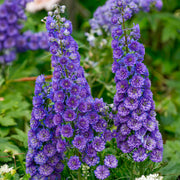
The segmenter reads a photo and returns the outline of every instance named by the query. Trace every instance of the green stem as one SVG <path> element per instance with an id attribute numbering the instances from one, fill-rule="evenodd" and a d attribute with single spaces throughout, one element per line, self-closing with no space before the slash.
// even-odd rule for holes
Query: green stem
<path id="1" fill-rule="evenodd" d="M 7 77 L 6 74 L 6 67 L 5 63 L 3 64 L 2 65 L 2 71 L 1 72 L 2 76 L 6 82 Z"/>
<path id="2" fill-rule="evenodd" d="M 144 175 L 144 163 L 142 162 L 140 162 L 139 167 L 140 176 Z"/>
<path id="3" fill-rule="evenodd" d="M 78 180 L 79 180 L 83 179 L 81 177 L 81 168 L 79 168 L 78 173 Z"/>
<path id="4" fill-rule="evenodd" d="M 123 9 L 122 7 L 122 12 L 121 13 L 123 21 L 122 25 L 123 27 L 125 39 L 126 54 L 127 53 L 129 52 L 128 48 L 127 37 L 125 23 L 125 19 L 123 17 Z"/>

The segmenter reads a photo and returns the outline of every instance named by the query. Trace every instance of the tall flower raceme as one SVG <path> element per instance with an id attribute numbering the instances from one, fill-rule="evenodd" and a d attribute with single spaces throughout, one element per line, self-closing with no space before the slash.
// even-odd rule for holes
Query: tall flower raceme
<path id="1" fill-rule="evenodd" d="M 121 17 L 113 16 L 112 22 L 115 26 L 112 30 L 112 45 L 114 62 L 112 68 L 113 73 L 115 73 L 116 90 L 117 90 L 116 94 L 114 98 L 114 104 L 117 111 L 117 115 L 115 119 L 114 123 L 117 127 L 117 133 L 118 135 L 116 139 L 118 148 L 120 148 L 123 153 L 127 153 L 131 154 L 134 160 L 138 162 L 146 160 L 148 158 L 154 162 L 158 162 L 162 161 L 163 145 L 162 137 L 158 127 L 158 121 L 156 120 L 155 105 L 153 99 L 153 95 L 150 89 L 151 85 L 151 82 L 149 78 L 149 73 L 147 68 L 143 62 L 144 58 L 145 50 L 144 46 L 140 43 L 138 41 L 140 37 L 140 32 L 139 25 L 134 25 L 133 28 L 127 29 L 125 28 L 125 24 L 126 16 L 128 16 L 127 12 L 123 10 L 131 7 L 125 2 L 121 3 L 117 0 L 111 5 L 112 13 L 117 11 L 121 12 Z"/>
<path id="2" fill-rule="evenodd" d="M 108 113 L 108 108 L 102 99 L 94 99 L 92 98 L 89 86 L 84 75 L 84 71 L 80 64 L 80 57 L 77 44 L 71 35 L 72 31 L 72 25 L 70 21 L 65 19 L 62 15 L 64 11 L 64 6 L 61 7 L 57 7 L 53 14 L 51 11 L 46 19 L 46 26 L 49 37 L 50 51 L 52 55 L 51 59 L 53 71 L 52 83 L 47 84 L 43 76 L 41 76 L 37 79 L 35 89 L 35 95 L 33 99 L 33 108 L 31 122 L 31 129 L 28 134 L 29 138 L 29 150 L 26 157 L 27 174 L 28 172 L 30 174 L 32 179 L 44 178 L 49 179 L 53 178 L 58 179 L 66 164 L 70 170 L 79 170 L 78 178 L 81 178 L 81 165 L 85 165 L 95 169 L 94 175 L 99 179 L 106 179 L 110 174 L 110 168 L 116 168 L 118 164 L 116 157 L 113 155 L 108 155 L 100 162 L 100 157 L 101 153 L 105 148 L 106 142 L 111 140 L 113 137 L 111 130 L 106 121 L 114 117 Z M 97 166 L 96 170 L 93 166 Z"/>
<path id="3" fill-rule="evenodd" d="M 19 52 L 27 50 L 48 49 L 48 43 L 44 43 L 47 42 L 47 33 L 37 33 L 33 34 L 33 33 L 26 32 L 22 35 L 21 31 L 23 27 L 23 23 L 22 22 L 26 20 L 26 16 L 24 10 L 25 7 L 27 3 L 28 2 L 32 0 L 5 0 L 3 4 L 1 5 L 0 6 L 0 64 L 4 66 L 9 64 L 16 59 L 16 55 L 18 51 Z"/>
<path id="4" fill-rule="evenodd" d="M 92 19 L 90 20 L 91 32 L 86 34 L 90 43 L 90 45 L 94 45 L 94 43 L 95 39 L 93 38 L 95 34 L 99 36 L 103 34 L 104 31 L 110 34 L 111 32 L 111 30 L 114 25 L 114 23 L 112 25 L 111 18 L 113 22 L 117 21 L 117 17 L 121 17 L 122 15 L 120 11 L 112 11 L 111 6 L 113 9 L 112 5 L 115 1 L 117 4 L 117 6 L 119 6 L 123 3 L 126 3 L 127 5 L 125 9 L 124 10 L 124 19 L 126 20 L 130 19 L 133 15 L 134 14 L 138 13 L 141 10 L 147 12 L 150 10 L 153 5 L 159 10 L 161 9 L 162 5 L 162 0 L 117 0 L 119 1 L 113 0 L 107 0 L 105 4 L 105 5 L 98 7 L 94 14 Z"/>

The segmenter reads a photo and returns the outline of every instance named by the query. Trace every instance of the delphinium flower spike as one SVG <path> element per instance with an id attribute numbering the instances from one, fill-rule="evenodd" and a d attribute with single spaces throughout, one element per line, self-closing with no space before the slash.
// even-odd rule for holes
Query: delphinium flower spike
<path id="1" fill-rule="evenodd" d="M 116 88 L 117 92 L 114 98 L 114 104 L 117 111 L 117 115 L 114 122 L 117 127 L 117 131 L 118 135 L 116 139 L 118 148 L 120 148 L 123 153 L 130 153 L 136 162 L 143 161 L 149 157 L 152 161 L 156 162 L 160 162 L 162 160 L 163 144 L 162 137 L 158 127 L 158 121 L 156 120 L 155 105 L 153 99 L 153 95 L 151 91 L 151 82 L 149 78 L 149 73 L 147 68 L 145 64 L 143 63 L 145 51 L 143 44 L 139 43 L 140 33 L 139 25 L 133 25 L 133 28 L 127 29 L 125 27 L 125 21 L 127 16 L 126 9 L 130 9 L 130 6 L 125 2 L 118 4 L 119 0 L 117 0 L 111 5 L 112 13 L 117 11 L 121 12 L 121 16 L 117 18 L 116 24 L 112 18 L 112 22 L 115 26 L 112 30 L 112 43 L 114 63 L 113 62 L 112 70 L 115 75 Z"/>
<path id="2" fill-rule="evenodd" d="M 12 64 L 12 63 L 16 58 L 16 54 L 23 51 L 30 50 L 34 50 L 41 49 L 48 50 L 47 35 L 47 33 L 43 32 L 37 33 L 33 33 L 28 31 L 23 33 L 21 32 L 23 27 L 23 23 L 26 19 L 25 10 L 24 10 L 27 3 L 28 2 L 32 0 L 5 0 L 3 4 L 1 5 L 0 6 L 0 66 L 2 66 L 4 70 L 6 66 Z"/>
<path id="3" fill-rule="evenodd" d="M 72 25 L 70 21 L 63 17 L 65 6 L 56 6 L 55 11 L 48 13 L 48 17 L 45 18 L 46 22 L 46 26 L 48 33 L 48 37 L 51 55 L 51 64 L 53 68 L 53 74 L 52 81 L 47 87 L 42 84 L 39 86 L 38 80 L 35 89 L 35 95 L 34 99 L 39 103 L 39 99 L 35 96 L 43 95 L 42 99 L 44 104 L 40 103 L 40 107 L 36 108 L 34 103 L 34 105 L 31 122 L 37 124 L 36 131 L 32 137 L 38 140 L 38 145 L 31 146 L 31 131 L 34 131 L 32 126 L 29 135 L 29 150 L 27 156 L 27 170 L 34 179 L 37 177 L 45 178 L 49 178 L 61 173 L 66 163 L 70 170 L 76 170 L 80 169 L 82 164 L 92 167 L 100 163 L 100 159 L 99 155 L 105 148 L 106 142 L 112 140 L 110 128 L 107 125 L 108 109 L 102 99 L 93 99 L 89 86 L 85 77 L 83 68 L 80 65 L 80 57 L 77 44 L 71 35 L 72 31 Z M 103 172 L 103 169 L 109 172 L 108 168 L 114 168 L 117 164 L 115 155 L 114 157 L 108 156 L 105 160 L 103 167 L 106 168 L 97 168 L 96 175 L 98 171 Z M 104 179 L 104 177 L 108 177 L 109 173 L 107 173 L 99 179 Z M 46 95 L 43 91 L 42 85 L 46 90 Z M 40 114 L 37 120 L 35 114 Z M 45 150 L 49 153 L 42 154 Z M 97 178 L 101 176 L 100 172 Z M 113 164 L 110 166 L 112 160 Z"/>
<path id="4" fill-rule="evenodd" d="M 116 1 L 116 5 L 114 6 L 119 6 L 119 7 L 124 3 L 128 4 L 128 8 L 125 8 L 124 11 L 124 18 L 125 20 L 130 19 L 133 15 L 134 14 L 138 13 L 141 10 L 146 12 L 150 11 L 151 7 L 155 6 L 156 9 L 160 10 L 162 6 L 162 0 L 117 0 L 119 1 L 114 0 L 107 0 L 105 4 L 102 6 L 98 7 L 94 14 L 92 19 L 88 22 L 90 22 L 91 30 L 90 34 L 88 33 L 85 34 L 88 36 L 88 40 L 90 41 L 90 45 L 93 45 L 95 40 L 94 35 L 95 34 L 99 36 L 100 36 L 105 32 L 108 34 L 110 34 L 112 29 L 118 20 L 118 19 L 122 19 L 121 15 L 122 17 L 121 11 L 114 9 L 114 11 L 112 11 L 112 4 Z"/>

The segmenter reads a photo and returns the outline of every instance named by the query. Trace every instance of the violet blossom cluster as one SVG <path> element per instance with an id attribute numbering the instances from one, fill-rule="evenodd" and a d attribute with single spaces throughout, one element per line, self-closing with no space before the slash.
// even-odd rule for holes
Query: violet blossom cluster
<path id="1" fill-rule="evenodd" d="M 106 142 L 111 140 L 113 138 L 112 133 L 108 125 L 106 120 L 109 116 L 106 104 L 103 101 L 103 99 L 93 99 L 90 88 L 84 74 L 84 70 L 80 65 L 80 55 L 78 51 L 78 45 L 71 35 L 72 31 L 72 26 L 71 22 L 63 17 L 64 6 L 56 6 L 56 10 L 53 12 L 49 12 L 46 18 L 46 26 L 48 33 L 48 38 L 50 46 L 50 51 L 52 55 L 51 60 L 51 64 L 53 68 L 53 73 L 52 82 L 50 83 L 45 82 L 44 76 L 41 76 L 37 79 L 35 89 L 35 95 L 33 99 L 33 108 L 31 122 L 31 128 L 28 135 L 29 139 L 29 150 L 26 157 L 27 174 L 28 172 L 30 174 L 32 179 L 43 178 L 51 178 L 61 174 L 66 163 L 70 170 L 78 170 L 84 164 L 90 167 L 98 165 L 100 162 L 99 154 L 105 149 Z M 107 155 L 104 160 L 104 165 L 99 165 L 94 172 L 98 179 L 106 179 L 110 174 L 109 168 L 116 168 L 118 164 L 116 157 L 112 155 Z M 72 156 L 68 156 L 69 152 Z"/>
<path id="2" fill-rule="evenodd" d="M 47 38 L 47 33 L 29 33 L 28 31 L 21 35 L 21 31 L 23 27 L 23 23 L 22 22 L 26 20 L 26 16 L 24 10 L 26 5 L 30 0 L 5 0 L 3 4 L 1 5 L 0 6 L 0 64 L 4 65 L 4 66 L 9 64 L 16 59 L 16 55 L 18 51 L 19 52 L 27 50 L 48 49 Z"/>
<path id="3" fill-rule="evenodd" d="M 112 22 L 115 26 L 112 30 L 112 45 L 114 62 L 112 68 L 113 73 L 115 73 L 116 90 L 117 90 L 116 94 L 114 98 L 114 104 L 117 111 L 117 115 L 114 121 L 115 126 L 117 126 L 117 135 L 116 139 L 117 143 L 117 147 L 120 148 L 123 153 L 130 153 L 135 161 L 139 162 L 143 161 L 149 157 L 151 161 L 158 162 L 162 161 L 163 145 L 162 137 L 158 127 L 158 121 L 156 120 L 155 105 L 153 99 L 153 95 L 151 91 L 151 82 L 149 78 L 149 73 L 147 68 L 143 62 L 144 58 L 145 50 L 143 44 L 139 43 L 140 33 L 139 25 L 135 25 L 130 29 L 125 29 L 124 19 L 128 16 L 127 12 L 122 9 L 126 9 L 127 3 L 122 3 L 118 4 L 118 0 L 116 6 L 112 5 L 112 11 L 121 11 L 122 16 L 120 18 L 124 18 L 120 22 L 118 17 L 112 18 Z"/>
<path id="4" fill-rule="evenodd" d="M 47 106 L 47 101 L 50 101 L 52 98 L 51 88 L 52 84 L 45 81 L 45 77 L 42 75 L 37 78 L 35 86 L 35 95 L 33 98 L 33 108 L 31 116 L 30 125 L 30 129 L 28 133 L 28 151 L 26 157 L 26 172 L 30 174 L 32 180 L 36 180 L 42 179 L 49 176 L 49 179 L 60 179 L 61 177 L 59 173 L 62 171 L 64 166 L 62 162 L 63 157 L 63 153 L 58 153 L 56 148 L 57 140 L 53 129 L 55 125 L 53 121 L 52 105 Z"/>
<path id="5" fill-rule="evenodd" d="M 114 24 L 111 23 L 111 19 L 121 18 L 122 15 L 120 11 L 115 11 L 117 10 L 112 11 L 112 4 L 114 4 L 118 6 L 122 4 L 122 3 L 126 3 L 126 7 L 124 10 L 124 19 L 126 20 L 130 19 L 133 15 L 134 14 L 138 13 L 141 10 L 146 12 L 150 11 L 150 10 L 153 5 L 157 8 L 156 9 L 160 10 L 162 6 L 162 0 L 117 0 L 107 0 L 105 4 L 102 6 L 98 7 L 93 16 L 93 18 L 89 21 L 91 28 L 91 33 L 86 33 L 86 35 L 88 36 L 88 40 L 92 46 L 93 44 L 94 38 L 94 34 L 97 34 L 98 36 L 102 35 L 104 31 L 110 34 L 111 32 L 112 27 L 113 29 Z"/>
<path id="6" fill-rule="evenodd" d="M 40 32 L 34 33 L 31 31 L 27 31 L 25 32 L 16 39 L 16 47 L 18 52 L 23 52 L 29 50 L 34 50 L 32 51 L 40 49 L 47 50 L 49 49 L 48 36 L 47 32 Z"/>

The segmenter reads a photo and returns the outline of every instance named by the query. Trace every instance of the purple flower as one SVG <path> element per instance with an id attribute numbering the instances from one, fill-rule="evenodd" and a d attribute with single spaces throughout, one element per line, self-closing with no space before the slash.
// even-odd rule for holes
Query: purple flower
<path id="1" fill-rule="evenodd" d="M 29 139 L 29 143 L 32 148 L 37 148 L 37 149 L 41 147 L 42 143 L 41 145 L 41 141 L 38 140 L 38 138 L 34 137 Z"/>
<path id="2" fill-rule="evenodd" d="M 143 111 L 149 111 L 151 108 L 152 104 L 151 100 L 146 98 L 142 98 L 140 102 L 140 109 Z"/>
<path id="3" fill-rule="evenodd" d="M 94 166 L 99 163 L 100 158 L 97 156 L 89 157 L 91 156 L 86 155 L 84 159 L 84 160 L 88 166 Z"/>
<path id="4" fill-rule="evenodd" d="M 96 97 L 94 104 L 94 107 L 96 111 L 100 111 L 100 108 L 101 110 L 104 106 L 104 103 L 102 97 L 101 99 L 97 99 Z"/>
<path id="5" fill-rule="evenodd" d="M 148 154 L 147 154 L 145 149 L 141 147 L 139 148 L 133 152 L 133 157 L 134 161 L 138 162 L 143 161 L 147 158 Z"/>
<path id="6" fill-rule="evenodd" d="M 144 138 L 144 140 L 143 147 L 148 150 L 150 151 L 154 149 L 155 149 L 156 145 L 156 141 L 152 138 L 147 136 L 147 137 Z"/>
<path id="7" fill-rule="evenodd" d="M 134 66 L 136 62 L 136 56 L 132 54 L 127 54 L 124 59 L 124 63 L 128 66 Z"/>
<path id="8" fill-rule="evenodd" d="M 73 130 L 70 124 L 66 124 L 68 125 L 63 125 L 61 131 L 62 136 L 67 137 L 68 138 L 73 136 Z"/>
<path id="9" fill-rule="evenodd" d="M 70 109 L 68 109 L 64 112 L 63 117 L 65 121 L 72 121 L 76 118 L 76 114 L 74 110 Z"/>
<path id="10" fill-rule="evenodd" d="M 35 108 L 34 107 L 33 112 L 35 119 L 39 120 L 44 118 L 46 115 L 46 114 L 45 110 L 41 107 L 37 108 Z"/>
<path id="11" fill-rule="evenodd" d="M 106 142 L 107 141 L 111 141 L 112 137 L 112 132 L 110 130 L 106 129 L 103 135 L 103 136 Z"/>
<path id="12" fill-rule="evenodd" d="M 129 153 L 134 149 L 128 145 L 128 142 L 122 142 L 119 146 L 119 147 L 123 153 Z"/>
<path id="13" fill-rule="evenodd" d="M 146 120 L 147 116 L 147 113 L 146 113 L 140 109 L 136 109 L 136 110 L 132 112 L 132 118 L 138 121 L 142 121 Z"/>
<path id="14" fill-rule="evenodd" d="M 54 166 L 52 167 L 57 166 L 55 165 L 59 162 L 59 158 L 56 154 L 55 156 L 48 158 L 47 162 L 51 167 Z"/>
<path id="15" fill-rule="evenodd" d="M 69 97 L 66 102 L 67 106 L 69 106 L 69 107 L 74 109 L 77 108 L 78 104 L 79 106 L 79 102 L 78 99 L 74 96 L 70 97 Z"/>
<path id="16" fill-rule="evenodd" d="M 87 115 L 87 119 L 88 119 L 90 124 L 96 124 L 94 123 L 98 122 L 99 115 L 95 112 L 92 112 Z"/>
<path id="17" fill-rule="evenodd" d="M 130 135 L 132 136 L 129 136 L 127 140 L 128 146 L 133 148 L 137 148 L 141 145 L 141 141 L 134 135 Z"/>
<path id="18" fill-rule="evenodd" d="M 107 126 L 107 122 L 105 120 L 101 119 L 99 119 L 98 122 L 92 125 L 94 130 L 97 132 L 103 132 L 106 128 Z"/>
<path id="19" fill-rule="evenodd" d="M 81 117 L 83 118 L 79 118 L 78 121 L 77 126 L 78 124 L 79 129 L 81 129 L 83 131 L 87 131 L 89 128 L 89 122 L 87 118 L 85 117 Z"/>
<path id="20" fill-rule="evenodd" d="M 56 145 L 56 148 L 59 153 L 60 151 L 60 153 L 65 151 L 66 149 L 66 144 L 65 140 L 60 139 L 60 141 L 59 139 Z"/>
<path id="21" fill-rule="evenodd" d="M 44 122 L 46 126 L 46 127 L 51 128 L 55 127 L 55 125 L 53 121 L 53 115 L 51 114 L 50 113 L 48 117 L 46 117 L 46 120 L 45 118 Z"/>
<path id="22" fill-rule="evenodd" d="M 109 156 L 105 156 L 104 163 L 107 167 L 112 168 L 116 168 L 118 165 L 118 161 L 114 155 L 107 155 Z"/>
<path id="23" fill-rule="evenodd" d="M 115 39 L 117 37 L 121 36 L 123 33 L 121 26 L 117 27 L 114 27 L 112 30 L 113 38 Z M 115 17 L 115 16 L 114 15 L 114 17 Z M 117 17 L 116 16 L 116 18 L 117 18 Z"/>
<path id="24" fill-rule="evenodd" d="M 85 102 L 81 102 L 80 101 L 79 106 L 78 108 L 80 112 L 85 113 L 87 110 L 87 103 Z"/>
<path id="25" fill-rule="evenodd" d="M 145 73 L 147 70 L 146 66 L 142 63 L 137 63 L 136 66 L 136 72 L 140 74 L 145 74 Z"/>
<path id="26" fill-rule="evenodd" d="M 123 50 L 121 48 L 117 48 L 113 50 L 113 58 L 118 59 L 120 59 L 121 58 L 123 54 Z"/>
<path id="27" fill-rule="evenodd" d="M 54 108 L 56 113 L 62 113 L 62 112 L 64 109 L 64 104 L 61 102 L 57 101 L 55 104 Z"/>
<path id="28" fill-rule="evenodd" d="M 73 146 L 80 150 L 84 149 L 86 145 L 86 138 L 85 140 L 84 136 L 80 135 L 76 135 L 73 141 L 72 142 Z"/>
<path id="29" fill-rule="evenodd" d="M 40 140 L 38 141 L 44 142 L 49 141 L 51 137 L 51 135 L 48 129 L 43 129 L 39 131 L 37 135 L 37 138 Z"/>
<path id="30" fill-rule="evenodd" d="M 140 88 L 144 85 L 144 81 L 143 77 L 142 77 L 138 75 L 134 75 L 131 82 L 131 85 L 136 88 Z"/>
<path id="31" fill-rule="evenodd" d="M 153 150 L 150 154 L 150 160 L 152 160 L 154 162 L 161 162 L 162 160 L 162 150 L 157 149 Z"/>
<path id="32" fill-rule="evenodd" d="M 47 157 L 51 157 L 55 155 L 56 151 L 56 148 L 51 144 L 46 144 L 43 149 L 44 155 L 45 153 Z"/>
<path id="33" fill-rule="evenodd" d="M 81 133 L 85 138 L 87 142 L 91 141 L 93 139 L 94 135 L 92 129 L 88 129 L 90 130 L 84 132 L 82 131 Z"/>
<path id="34" fill-rule="evenodd" d="M 80 168 L 81 167 L 81 163 L 78 156 L 71 156 L 68 162 L 68 167 L 72 170 L 76 170 Z"/>
<path id="35" fill-rule="evenodd" d="M 142 126 L 142 122 L 140 122 L 134 119 L 131 119 L 127 122 L 127 126 L 131 129 L 136 131 L 140 129 Z"/>
<path id="36" fill-rule="evenodd" d="M 121 125 L 120 130 L 120 131 L 122 135 L 126 135 L 130 134 L 131 130 L 127 125 L 126 123 L 125 123 Z"/>
<path id="37" fill-rule="evenodd" d="M 61 84 L 61 86 L 65 89 L 70 89 L 72 85 L 72 81 L 68 79 L 64 79 L 60 82 Z"/>
<path id="38" fill-rule="evenodd" d="M 37 164 L 41 165 L 45 164 L 48 158 L 47 157 L 45 153 L 41 151 L 39 152 L 35 155 L 34 160 Z"/>
<path id="39" fill-rule="evenodd" d="M 154 121 L 150 119 L 146 119 L 143 124 L 143 125 L 147 130 L 151 132 L 154 131 L 157 125 L 157 121 Z"/>
<path id="40" fill-rule="evenodd" d="M 71 95 L 75 95 L 79 94 L 80 88 L 78 85 L 74 85 L 74 87 L 73 85 L 70 91 Z"/>
<path id="41" fill-rule="evenodd" d="M 130 110 L 125 107 L 123 103 L 121 103 L 118 107 L 118 114 L 121 116 L 127 116 L 130 112 Z"/>
<path id="42" fill-rule="evenodd" d="M 138 105 L 138 100 L 127 97 L 124 102 L 124 106 L 128 109 L 130 110 L 134 110 L 137 109 Z"/>
<path id="43" fill-rule="evenodd" d="M 58 114 L 55 114 L 53 117 L 53 121 L 55 125 L 60 125 L 62 122 L 62 116 Z"/>
<path id="44" fill-rule="evenodd" d="M 89 144 L 86 151 L 88 156 L 91 157 L 93 157 L 97 155 L 97 153 L 93 147 L 92 144 Z"/>
<path id="45" fill-rule="evenodd" d="M 33 165 L 30 166 L 26 168 L 26 173 L 30 174 L 30 176 L 31 176 L 35 175 L 37 171 L 37 167 Z"/>
<path id="46" fill-rule="evenodd" d="M 129 74 L 129 72 L 126 67 L 121 67 L 120 69 L 116 71 L 116 78 L 119 80 L 124 80 L 128 78 Z"/>
<path id="47" fill-rule="evenodd" d="M 129 46 L 130 50 L 135 51 L 137 52 L 139 48 L 139 43 L 136 41 L 132 41 L 130 45 Z"/>
<path id="48" fill-rule="evenodd" d="M 59 63 L 62 65 L 66 65 L 68 61 L 69 61 L 67 57 L 63 56 L 59 59 Z"/>
<path id="49" fill-rule="evenodd" d="M 40 165 L 39 169 L 39 173 L 42 175 L 47 176 L 49 176 L 54 170 L 52 167 L 47 164 L 43 164 L 45 165 Z"/>
<path id="50" fill-rule="evenodd" d="M 105 148 L 105 143 L 103 139 L 99 137 L 96 136 L 93 141 L 92 144 L 93 148 L 97 151 L 99 152 L 104 150 Z"/>
<path id="51" fill-rule="evenodd" d="M 61 172 L 62 172 L 64 168 L 64 164 L 62 162 L 58 162 L 55 167 L 55 171 L 60 173 Z"/>
<path id="52" fill-rule="evenodd" d="M 96 170 L 94 172 L 97 179 L 105 179 L 110 175 L 110 171 L 109 170 L 106 166 L 102 165 L 98 165 L 100 166 L 97 166 Z"/>
<path id="53" fill-rule="evenodd" d="M 63 91 L 55 91 L 54 94 L 54 100 L 62 102 L 64 101 L 65 95 Z"/>
<path id="54" fill-rule="evenodd" d="M 116 88 L 118 93 L 125 93 L 127 91 L 129 84 L 128 86 L 128 81 L 124 80 L 122 81 L 118 81 L 117 85 L 116 83 Z"/>
<path id="55" fill-rule="evenodd" d="M 140 88 L 130 87 L 127 92 L 127 93 L 130 98 L 137 99 L 142 95 L 142 90 Z"/>

